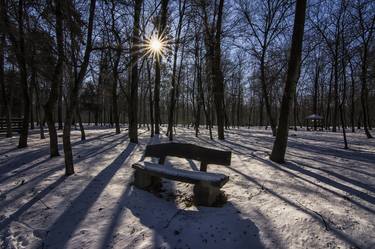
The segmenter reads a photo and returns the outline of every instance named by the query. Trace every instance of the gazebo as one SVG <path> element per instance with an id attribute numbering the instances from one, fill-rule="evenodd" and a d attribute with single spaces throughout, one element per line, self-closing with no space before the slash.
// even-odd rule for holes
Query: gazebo
<path id="1" fill-rule="evenodd" d="M 323 117 L 319 116 L 321 115 L 316 114 L 312 114 L 310 115 L 305 117 L 306 122 L 307 130 L 311 130 L 309 128 L 309 121 L 313 121 L 314 122 L 314 126 L 315 130 L 317 126 L 317 122 L 320 122 L 321 129 L 323 130 L 323 121 L 322 123 Z"/>

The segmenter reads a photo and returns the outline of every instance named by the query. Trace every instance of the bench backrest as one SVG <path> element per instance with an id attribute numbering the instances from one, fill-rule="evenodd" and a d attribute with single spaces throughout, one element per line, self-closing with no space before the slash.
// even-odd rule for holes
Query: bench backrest
<path id="1" fill-rule="evenodd" d="M 212 149 L 199 146 L 193 144 L 179 143 L 165 143 L 163 144 L 147 145 L 144 157 L 154 157 L 159 158 L 159 163 L 163 164 L 167 156 L 171 156 L 189 159 L 200 161 L 201 165 L 201 171 L 207 171 L 207 164 L 213 164 L 224 165 L 229 166 L 231 162 L 231 152 Z"/>

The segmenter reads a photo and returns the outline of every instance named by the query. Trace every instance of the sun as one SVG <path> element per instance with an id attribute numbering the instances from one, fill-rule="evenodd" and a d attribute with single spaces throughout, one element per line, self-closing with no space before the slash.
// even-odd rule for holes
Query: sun
<path id="1" fill-rule="evenodd" d="M 151 38 L 149 42 L 149 48 L 155 53 L 160 53 L 163 48 L 163 44 L 162 43 L 158 38 L 158 37 L 155 36 Z"/>
<path id="2" fill-rule="evenodd" d="M 143 56 L 150 56 L 154 58 L 157 58 L 164 57 L 169 49 L 169 45 L 170 41 L 164 36 L 162 35 L 154 34 L 147 38 L 140 44 L 138 46 L 143 54 Z"/>

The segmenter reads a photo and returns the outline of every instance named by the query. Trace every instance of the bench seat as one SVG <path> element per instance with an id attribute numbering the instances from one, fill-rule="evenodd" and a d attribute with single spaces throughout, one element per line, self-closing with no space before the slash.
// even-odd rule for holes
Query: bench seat
<path id="1" fill-rule="evenodd" d="M 134 169 L 146 172 L 154 176 L 170 179 L 193 184 L 208 184 L 220 188 L 229 181 L 229 177 L 223 174 L 217 173 L 211 173 L 199 171 L 194 171 L 175 168 L 167 165 L 160 164 L 149 162 L 142 161 L 136 163 L 132 166 Z"/>
<path id="2" fill-rule="evenodd" d="M 204 206 L 212 206 L 225 200 L 225 194 L 219 189 L 228 182 L 229 176 L 218 173 L 207 173 L 207 165 L 211 164 L 220 165 L 225 165 L 229 166 L 231 161 L 231 152 L 202 147 L 194 144 L 178 143 L 163 143 L 159 144 L 147 145 L 145 150 L 144 157 L 159 158 L 158 163 L 155 163 L 143 160 L 132 165 L 135 170 L 134 175 L 134 185 L 138 188 L 154 192 L 159 191 L 162 184 L 161 179 L 164 178 L 194 184 L 193 190 L 194 196 L 194 204 Z M 179 169 L 177 165 L 173 167 L 164 163 L 166 158 L 170 156 L 182 158 L 189 160 L 195 160 L 200 162 L 200 171 L 195 171 Z"/>

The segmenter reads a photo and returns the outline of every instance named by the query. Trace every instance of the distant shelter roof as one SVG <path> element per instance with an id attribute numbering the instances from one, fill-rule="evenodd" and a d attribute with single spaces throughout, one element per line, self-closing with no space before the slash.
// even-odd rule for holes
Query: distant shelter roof
<path id="1" fill-rule="evenodd" d="M 322 118 L 320 115 L 314 114 L 312 114 L 304 118 L 307 120 L 323 120 L 323 116 Z"/>

